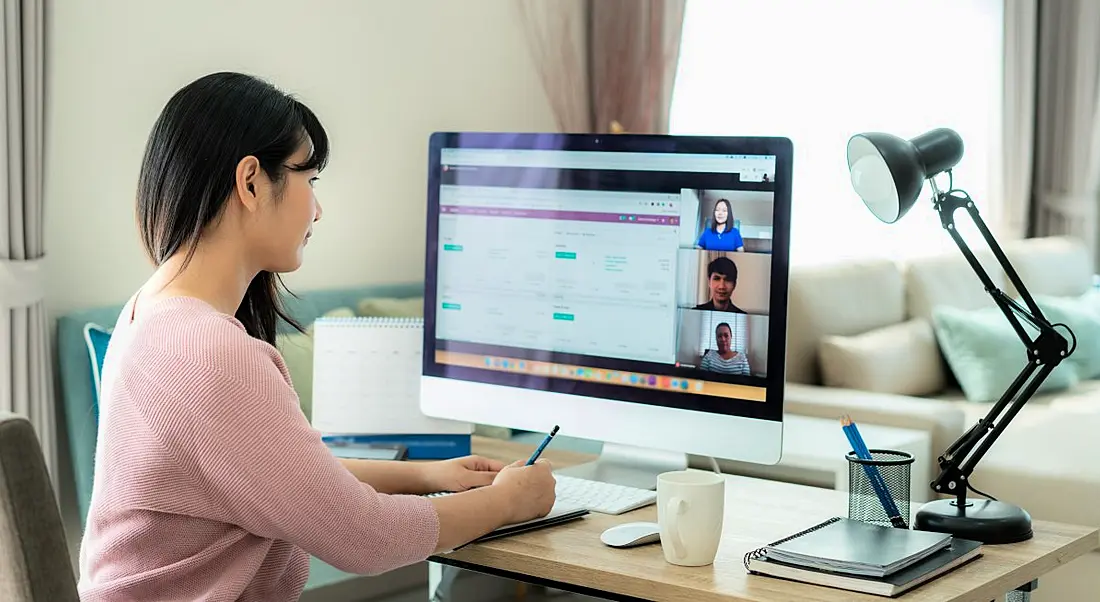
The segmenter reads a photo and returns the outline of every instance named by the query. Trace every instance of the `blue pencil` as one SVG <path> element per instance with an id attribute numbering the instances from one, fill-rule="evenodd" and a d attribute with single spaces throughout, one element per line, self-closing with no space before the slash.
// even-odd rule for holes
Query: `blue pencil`
<path id="1" fill-rule="evenodd" d="M 889 493 L 887 485 L 877 467 L 869 464 L 862 464 L 864 470 L 872 486 L 893 526 L 899 528 L 907 528 L 905 519 L 900 516 L 900 512 Z M 865 460 L 872 460 L 873 458 L 854 422 L 846 416 L 842 421 L 843 429 L 858 458 Z"/>

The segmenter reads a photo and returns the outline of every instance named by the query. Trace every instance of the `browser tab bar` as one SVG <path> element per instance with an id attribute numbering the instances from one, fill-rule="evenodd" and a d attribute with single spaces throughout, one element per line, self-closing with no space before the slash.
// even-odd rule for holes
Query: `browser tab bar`
<path id="1" fill-rule="evenodd" d="M 755 180 L 773 177 L 775 170 L 775 155 L 740 155 L 677 153 L 662 153 L 512 149 L 490 149 L 444 148 L 441 155 L 442 164 L 446 167 L 466 166 L 501 167 L 526 167 L 531 168 L 653 171 L 712 173 L 743 173 Z"/>

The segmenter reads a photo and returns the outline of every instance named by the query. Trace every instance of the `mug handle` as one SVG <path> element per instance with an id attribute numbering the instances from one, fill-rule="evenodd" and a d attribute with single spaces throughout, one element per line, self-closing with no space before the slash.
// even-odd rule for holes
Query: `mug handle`
<path id="1" fill-rule="evenodd" d="M 680 532 L 679 527 L 679 516 L 683 514 L 686 509 L 687 503 L 683 498 L 673 496 L 669 500 L 666 506 L 666 510 L 669 517 L 669 524 L 668 529 L 674 555 L 679 559 L 685 558 L 686 554 Z"/>

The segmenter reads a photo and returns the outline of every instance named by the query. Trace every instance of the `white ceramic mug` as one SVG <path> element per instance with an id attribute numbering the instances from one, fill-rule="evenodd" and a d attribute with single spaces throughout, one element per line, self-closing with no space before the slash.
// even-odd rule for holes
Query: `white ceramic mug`
<path id="1" fill-rule="evenodd" d="M 723 527 L 725 480 L 721 475 L 702 471 L 684 470 L 659 474 L 657 490 L 658 518 L 662 548 L 666 559 L 669 563 L 685 566 L 702 566 L 712 564 L 716 556 Z"/>

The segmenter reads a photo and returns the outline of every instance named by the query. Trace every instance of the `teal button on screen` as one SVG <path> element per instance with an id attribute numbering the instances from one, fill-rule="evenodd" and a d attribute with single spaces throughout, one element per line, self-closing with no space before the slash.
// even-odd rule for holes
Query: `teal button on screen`
<path id="1" fill-rule="evenodd" d="M 461 309 L 461 305 L 457 303 L 451 303 L 445 302 L 441 304 L 443 309 L 459 310 Z"/>
<path id="2" fill-rule="evenodd" d="M 559 251 L 555 253 L 555 257 L 559 259 L 576 259 L 577 255 L 575 252 L 569 252 Z"/>
<path id="3" fill-rule="evenodd" d="M 567 313 L 553 313 L 553 319 L 556 320 L 570 321 L 574 321 L 574 315 Z"/>
<path id="4" fill-rule="evenodd" d="M 462 251 L 463 249 L 462 245 L 452 244 L 444 244 L 444 251 Z"/>

